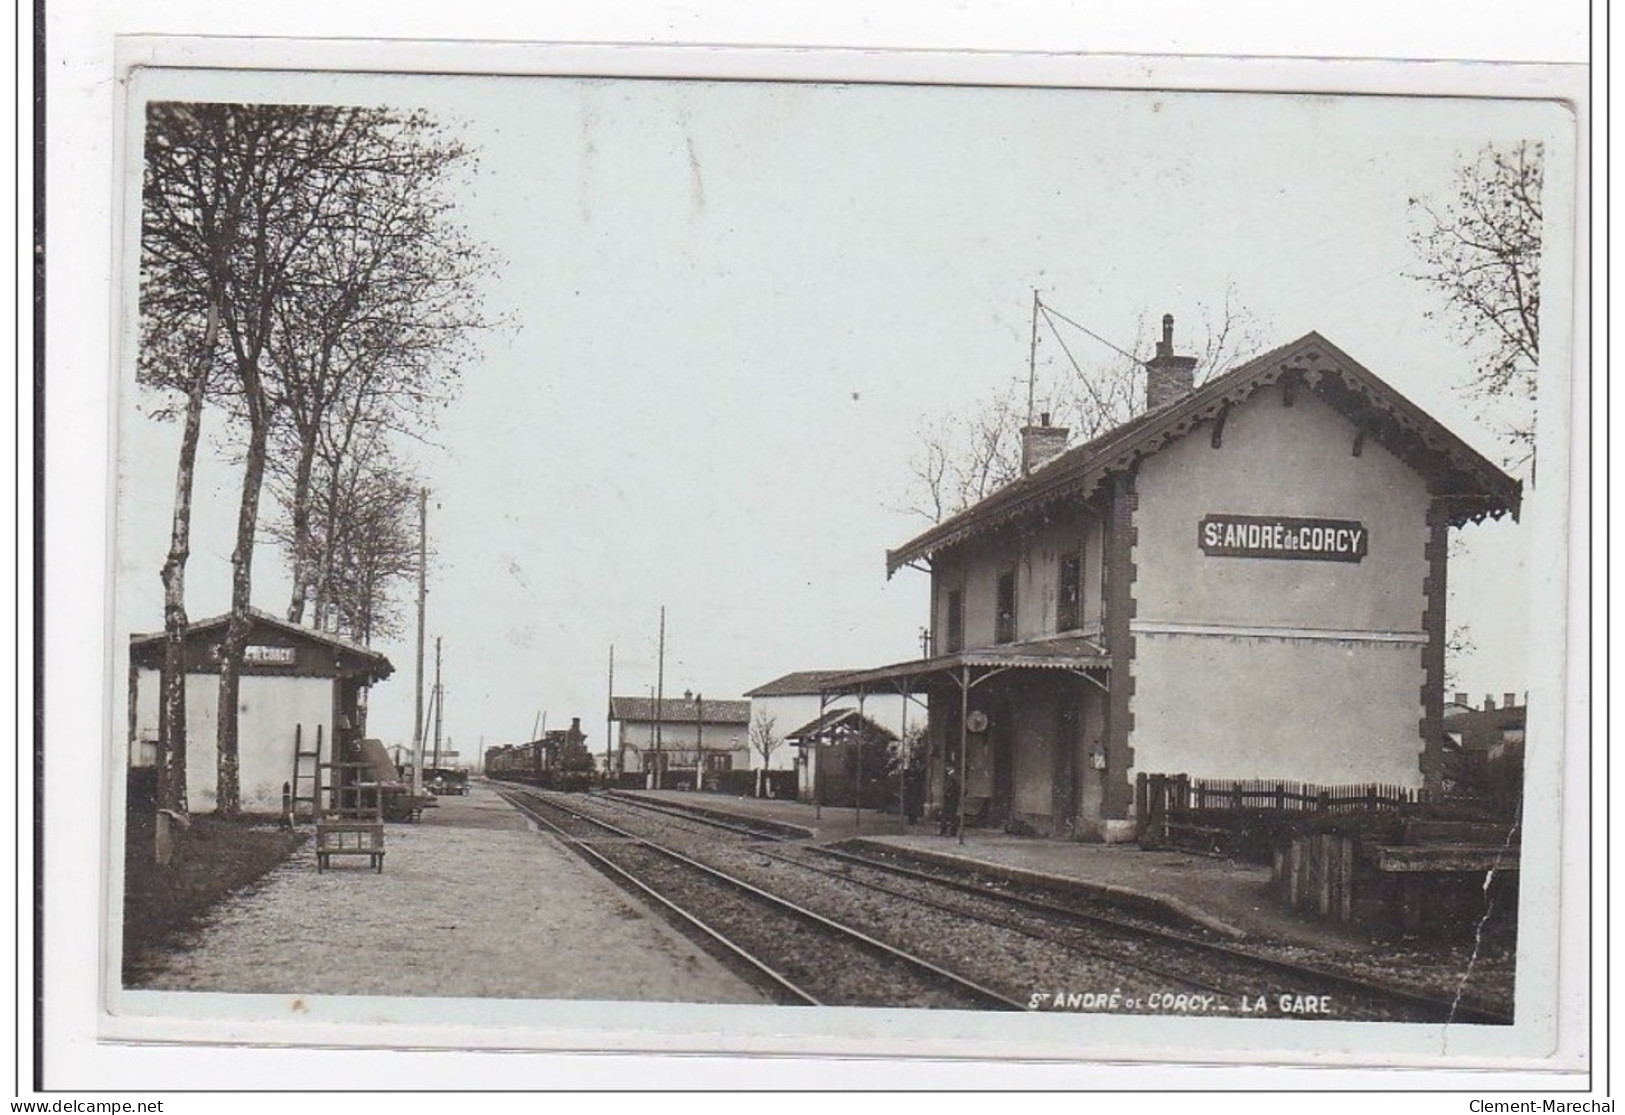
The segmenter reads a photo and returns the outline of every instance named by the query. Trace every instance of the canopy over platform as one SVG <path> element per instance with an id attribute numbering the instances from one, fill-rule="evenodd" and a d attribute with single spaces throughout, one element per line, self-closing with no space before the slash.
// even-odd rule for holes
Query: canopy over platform
<path id="1" fill-rule="evenodd" d="M 828 678 L 821 684 L 825 697 L 874 693 L 915 693 L 955 685 L 968 688 L 1010 671 L 1065 671 L 1080 674 L 1104 690 L 1109 688 L 1110 657 L 1100 645 L 1079 636 L 999 645 L 909 661 Z"/>

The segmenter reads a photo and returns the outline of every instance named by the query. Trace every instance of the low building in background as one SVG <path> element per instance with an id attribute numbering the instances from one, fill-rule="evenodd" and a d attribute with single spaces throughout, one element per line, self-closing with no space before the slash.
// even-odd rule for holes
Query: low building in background
<path id="1" fill-rule="evenodd" d="M 1498 706 L 1495 696 L 1485 695 L 1481 708 L 1466 707 L 1466 694 L 1459 694 L 1442 721 L 1446 743 L 1446 789 L 1458 797 L 1480 800 L 1504 818 L 1514 818 L 1521 804 L 1527 707 L 1513 691 L 1503 694 Z"/>
<path id="2" fill-rule="evenodd" d="M 749 770 L 748 733 L 750 710 L 749 701 L 704 698 L 691 692 L 661 700 L 645 697 L 611 696 L 609 720 L 618 726 L 615 742 L 618 771 L 624 774 L 644 774 L 647 788 L 698 787 L 734 770 Z"/>

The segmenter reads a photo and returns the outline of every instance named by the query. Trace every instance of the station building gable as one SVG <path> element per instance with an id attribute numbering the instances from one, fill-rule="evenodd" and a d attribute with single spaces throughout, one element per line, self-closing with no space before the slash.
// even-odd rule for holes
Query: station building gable
<path id="1" fill-rule="evenodd" d="M 1518 512 L 1520 485 L 1369 371 L 1314 332 L 1192 389 L 1192 358 L 1172 355 L 1171 319 L 1165 319 L 1145 414 L 1054 459 L 887 555 L 888 576 L 906 564 L 931 571 L 932 656 L 921 662 L 848 676 L 848 689 L 901 679 L 932 693 L 933 775 L 940 801 L 986 823 L 1019 823 L 1056 835 L 1131 832 L 1136 774 L 1178 772 L 1200 777 L 1418 784 L 1436 775 L 1442 713 L 1446 557 L 1449 527 Z M 1079 651 L 1048 671 L 1014 664 L 1063 642 Z M 1013 663 L 996 669 L 975 663 L 995 651 Z"/>

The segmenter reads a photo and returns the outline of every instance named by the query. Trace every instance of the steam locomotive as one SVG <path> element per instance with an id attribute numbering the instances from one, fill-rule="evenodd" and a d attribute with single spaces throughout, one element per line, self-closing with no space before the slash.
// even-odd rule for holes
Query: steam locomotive
<path id="1" fill-rule="evenodd" d="M 597 778 L 594 761 L 585 746 L 585 735 L 581 732 L 578 717 L 568 729 L 546 732 L 538 740 L 489 748 L 485 753 L 484 771 L 487 777 L 499 781 L 519 782 L 545 789 L 583 793 L 595 785 Z"/>

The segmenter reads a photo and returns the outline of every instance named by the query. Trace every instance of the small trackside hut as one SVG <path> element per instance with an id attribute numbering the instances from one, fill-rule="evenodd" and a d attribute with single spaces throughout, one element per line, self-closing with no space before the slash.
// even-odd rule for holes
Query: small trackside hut
<path id="1" fill-rule="evenodd" d="M 1195 778 L 1435 786 L 1442 777 L 1446 575 L 1450 529 L 1519 511 L 1521 485 L 1347 354 L 1314 332 L 1194 387 L 1195 358 L 1174 354 L 1170 316 L 1148 364 L 1146 411 L 1085 444 L 1066 450 L 1067 432 L 1042 422 L 1023 431 L 1023 475 L 886 555 L 887 576 L 907 567 L 930 573 L 930 644 L 926 657 L 825 680 L 824 694 L 922 694 L 929 704 L 931 809 L 948 820 L 1063 838 L 1127 840 L 1137 836 L 1136 775 L 1182 773 Z"/>
<path id="2" fill-rule="evenodd" d="M 364 728 L 366 692 L 373 683 L 386 679 L 394 670 L 387 657 L 365 646 L 254 610 L 243 666 L 239 696 L 239 782 L 242 809 L 251 813 L 282 813 L 284 784 L 314 805 L 318 764 L 343 756 L 344 746 L 358 746 Z M 229 617 L 222 615 L 190 624 L 186 639 L 186 766 L 189 807 L 194 813 L 215 809 L 217 785 L 217 734 L 220 651 Z M 160 680 L 165 652 L 162 632 L 130 636 L 128 731 L 130 767 L 151 768 L 156 760 L 160 729 Z"/>

